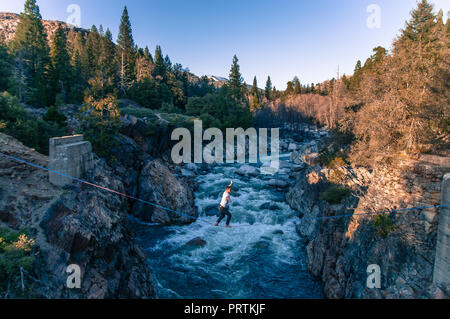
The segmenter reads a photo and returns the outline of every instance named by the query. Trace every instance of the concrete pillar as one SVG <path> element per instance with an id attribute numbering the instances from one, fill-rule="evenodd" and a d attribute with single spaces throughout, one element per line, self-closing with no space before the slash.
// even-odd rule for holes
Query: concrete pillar
<path id="1" fill-rule="evenodd" d="M 87 141 L 83 141 L 83 135 L 73 135 L 75 136 L 59 137 L 50 139 L 49 143 L 50 145 L 50 153 L 49 151 L 50 158 L 49 169 L 72 177 L 79 178 L 87 171 L 93 168 L 93 157 L 91 144 Z M 64 176 L 50 172 L 49 175 L 49 179 L 52 184 L 59 186 L 64 186 L 70 184 L 73 180 Z"/>
<path id="2" fill-rule="evenodd" d="M 436 286 L 445 288 L 450 282 L 450 206 L 440 208 L 437 240 L 436 247 L 436 253 L 434 269 L 433 282 Z M 444 174 L 441 191 L 441 205 L 445 205 L 450 204 L 450 173 Z"/>

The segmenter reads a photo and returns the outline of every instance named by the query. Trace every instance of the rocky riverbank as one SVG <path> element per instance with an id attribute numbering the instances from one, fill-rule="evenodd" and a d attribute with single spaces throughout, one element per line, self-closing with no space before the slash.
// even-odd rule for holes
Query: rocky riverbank
<path id="1" fill-rule="evenodd" d="M 319 165 L 317 150 L 314 144 L 321 144 L 320 139 L 311 145 L 291 142 L 288 148 L 292 151 L 291 162 L 302 167 L 295 175 L 295 182 L 288 191 L 286 199 L 290 206 L 299 212 L 300 220 L 296 230 L 303 239 L 308 251 L 307 265 L 311 273 L 323 281 L 325 297 L 332 298 L 447 298 L 449 294 L 449 287 L 437 287 L 432 284 L 439 208 L 400 214 L 389 214 L 389 219 L 378 218 L 374 215 L 363 215 L 318 221 L 317 217 L 414 207 L 440 205 L 440 189 L 443 175 L 450 171 L 450 158 L 425 155 L 418 159 L 400 158 L 394 163 L 380 164 L 372 170 L 347 166 L 337 167 L 332 169 Z M 334 181 L 338 175 L 341 186 L 351 190 L 351 195 L 345 198 L 338 204 L 332 204 L 320 199 L 320 195 L 330 186 L 330 180 Z M 369 264 L 378 264 L 381 268 L 381 289 L 367 289 L 366 284 L 367 276 L 366 269 Z"/>
<path id="2" fill-rule="evenodd" d="M 136 230 L 140 246 L 144 248 L 155 277 L 158 295 L 165 298 L 323 298 L 321 285 L 308 271 L 306 264 L 306 249 L 300 242 L 295 225 L 298 220 L 298 213 L 290 208 L 285 201 L 286 193 L 295 180 L 292 175 L 301 165 L 290 164 L 288 150 L 289 144 L 287 139 L 282 146 L 280 168 L 275 175 L 267 175 L 262 173 L 266 167 L 260 163 L 203 165 L 188 164 L 175 169 L 175 173 L 180 176 L 186 176 L 194 187 L 195 203 L 198 207 L 199 217 L 194 223 L 182 226 L 175 225 L 166 227 L 145 223 L 137 223 Z M 232 216 L 230 229 L 224 227 L 225 221 L 218 227 L 213 227 L 217 220 L 219 203 L 225 187 L 229 184 L 231 178 L 233 182 L 230 209 Z M 308 142 L 311 137 L 306 135 L 300 138 Z M 313 131 L 314 136 L 321 133 Z"/>
<path id="3" fill-rule="evenodd" d="M 25 279 L 25 286 L 33 286 L 32 296 L 50 298 L 153 298 L 155 294 L 149 269 L 144 255 L 134 240 L 134 236 L 127 223 L 126 201 L 117 195 L 85 185 L 76 184 L 63 188 L 56 187 L 48 182 L 48 172 L 0 156 L 0 185 L 2 185 L 0 203 L 0 220 L 4 227 L 17 230 L 26 228 L 30 231 L 35 242 L 32 253 L 36 257 L 31 272 Z M 3 153 L 24 159 L 33 163 L 44 166 L 48 165 L 48 158 L 24 146 L 16 140 L 0 133 L 0 147 Z M 94 169 L 85 177 L 105 187 L 124 192 L 124 185 L 103 160 L 96 159 Z M 66 269 L 69 264 L 78 264 L 81 269 L 81 289 L 67 289 L 66 284 L 67 276 Z"/>
<path id="4" fill-rule="evenodd" d="M 49 298 L 154 298 L 156 294 L 149 266 L 149 255 L 142 252 L 128 223 L 128 216 L 133 215 L 142 221 L 176 227 L 185 224 L 199 238 L 186 236 L 183 228 L 175 228 L 182 245 L 211 249 L 209 241 L 202 238 L 203 233 L 211 235 L 209 227 L 192 224 L 195 217 L 215 219 L 219 191 L 232 175 L 236 174 L 235 196 L 241 199 L 234 204 L 240 223 L 252 225 L 259 217 L 261 226 L 254 237 L 246 238 L 252 247 L 269 253 L 271 245 L 283 247 L 277 236 L 289 234 L 292 213 L 299 215 L 294 228 L 301 239 L 299 255 L 306 246 L 305 263 L 310 273 L 322 281 L 325 296 L 329 298 L 448 298 L 450 288 L 432 286 L 432 278 L 439 208 L 405 214 L 390 214 L 388 219 L 376 220 L 376 216 L 357 216 L 321 221 L 316 217 L 440 204 L 441 177 L 450 170 L 449 158 L 423 155 L 420 159 L 400 158 L 394 163 L 380 164 L 372 170 L 342 165 L 330 168 L 321 165 L 319 152 L 323 147 L 327 132 L 305 125 L 296 128 L 296 133 L 285 134 L 280 141 L 281 152 L 289 157 L 282 157 L 279 170 L 274 176 L 261 174 L 257 166 L 246 164 L 225 169 L 203 165 L 188 164 L 180 166 L 170 164 L 168 151 L 170 124 L 165 121 L 156 134 L 149 135 L 146 119 L 124 114 L 120 136 L 111 151 L 114 165 L 94 156 L 94 168 L 83 177 L 97 184 L 184 213 L 179 215 L 157 207 L 134 201 L 88 186 L 76 184 L 61 188 L 49 184 L 47 172 L 0 157 L 0 220 L 3 226 L 12 229 L 30 229 L 35 243 L 33 253 L 36 257 L 32 271 L 24 282 L 34 286 L 33 295 Z M 0 135 L 0 145 L 3 152 L 46 167 L 49 159 L 8 136 Z M 330 204 L 321 196 L 338 177 L 341 186 L 352 192 L 338 203 Z M 66 266 L 77 263 L 82 269 L 82 289 L 66 288 Z M 366 288 L 367 268 L 370 264 L 381 265 L 382 289 Z M 78 124 L 71 106 L 62 110 L 68 118 L 70 128 L 75 130 Z M 271 229 L 279 223 L 277 212 L 285 214 L 283 229 Z M 240 293 L 246 296 L 252 291 L 242 286 Z M 228 288 L 224 287 L 216 296 L 226 296 Z M 208 188 L 207 183 L 215 184 L 214 193 Z M 259 199 L 265 191 L 267 200 Z M 203 217 L 196 208 L 201 205 Z M 245 188 L 250 181 L 256 185 Z M 173 253 L 179 254 L 179 248 L 175 247 Z M 229 249 L 225 239 L 223 249 Z M 216 252 L 218 260 L 223 251 Z"/>
<path id="5" fill-rule="evenodd" d="M 82 178 L 98 185 L 148 201 L 184 213 L 181 216 L 154 206 L 143 204 L 104 190 L 78 183 L 74 183 L 63 188 L 52 185 L 49 181 L 48 172 L 0 156 L 0 222 L 3 228 L 14 230 L 27 230 L 35 243 L 31 254 L 35 257 L 31 273 L 26 275 L 25 285 L 32 288 L 29 297 L 60 298 L 154 298 L 156 295 L 146 256 L 135 242 L 135 236 L 128 222 L 129 216 L 132 215 L 144 221 L 168 225 L 175 224 L 189 224 L 194 220 L 186 216 L 197 216 L 192 189 L 187 178 L 175 173 L 175 168 L 167 162 L 168 139 L 167 132 L 161 128 L 156 135 L 146 136 L 142 119 L 123 116 L 122 121 L 122 134 L 117 139 L 116 146 L 110 150 L 113 162 L 108 163 L 94 155 L 94 168 L 86 173 Z M 38 153 L 9 136 L 0 133 L 0 148 L 3 153 L 46 167 L 49 161 L 48 157 Z M 67 289 L 66 284 L 67 276 L 66 269 L 69 264 L 77 264 L 81 269 L 81 289 Z M 74 107 L 68 106 L 62 109 L 68 118 L 70 130 L 75 131 L 78 125 Z M 9 291 L 6 296 L 14 298 L 14 291 Z"/>

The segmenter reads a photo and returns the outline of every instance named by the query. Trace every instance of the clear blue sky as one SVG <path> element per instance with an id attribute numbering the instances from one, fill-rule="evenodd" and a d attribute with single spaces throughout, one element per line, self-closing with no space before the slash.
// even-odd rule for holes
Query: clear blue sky
<path id="1" fill-rule="evenodd" d="M 238 56 L 245 81 L 252 84 L 253 76 L 257 76 L 259 86 L 263 88 L 268 74 L 278 89 L 284 89 L 287 81 L 297 75 L 302 83 L 320 82 L 336 75 L 338 64 L 342 73 L 351 74 L 358 59 L 364 60 L 370 55 L 373 48 L 379 45 L 389 48 L 394 38 L 409 18 L 409 13 L 416 5 L 416 0 L 257 0 L 127 0 L 37 0 L 43 19 L 66 21 L 69 15 L 66 11 L 69 4 L 78 4 L 81 9 L 81 26 L 87 28 L 95 24 L 110 28 L 116 40 L 123 5 L 127 5 L 131 20 L 135 42 L 142 47 L 148 45 L 152 52 L 157 44 L 161 45 L 164 54 L 168 54 L 173 62 L 178 62 L 198 75 L 209 74 L 228 77 L 233 54 Z M 368 28 L 366 22 L 370 14 L 366 9 L 371 3 L 380 7 L 381 28 Z M 21 13 L 24 0 L 0 0 L 0 11 Z M 431 0 L 437 9 L 442 8 L 446 13 L 450 8 L 450 0 Z"/>

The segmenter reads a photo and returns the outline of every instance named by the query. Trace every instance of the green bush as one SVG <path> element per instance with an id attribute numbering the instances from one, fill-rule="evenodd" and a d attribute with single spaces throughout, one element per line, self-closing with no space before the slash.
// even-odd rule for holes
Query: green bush
<path id="1" fill-rule="evenodd" d="M 66 124 L 67 119 L 66 116 L 60 113 L 59 112 L 56 106 L 51 106 L 47 111 L 43 119 L 48 122 L 56 123 L 59 127 L 63 128 L 67 126 L 67 122 Z"/>
<path id="2" fill-rule="evenodd" d="M 173 93 L 165 83 L 161 83 L 147 78 L 142 81 L 134 83 L 130 88 L 127 95 L 129 98 L 137 102 L 143 106 L 147 108 L 154 109 L 158 109 L 162 107 L 165 102 L 169 103 L 173 103 Z"/>
<path id="3" fill-rule="evenodd" d="M 53 122 L 49 122 L 42 120 L 35 116 L 27 112 L 17 99 L 6 92 L 0 94 L 0 130 L 4 133 L 12 136 L 20 141 L 25 145 L 32 148 L 41 153 L 48 155 L 49 147 L 49 138 L 64 135 L 66 131 L 57 124 Z"/>
<path id="4" fill-rule="evenodd" d="M 333 159 L 335 158 L 336 154 L 335 152 L 331 152 L 328 148 L 324 148 L 320 150 L 319 151 L 319 161 L 320 165 L 324 166 L 328 166 Z"/>
<path id="5" fill-rule="evenodd" d="M 114 137 L 119 135 L 120 125 L 120 112 L 117 100 L 114 96 L 110 95 L 105 98 L 97 100 L 92 97 L 87 97 L 83 106 L 80 110 L 78 116 L 81 121 L 84 137 L 91 142 L 94 152 L 99 156 L 114 161 L 114 158 L 111 157 L 110 149 L 117 145 L 117 141 Z"/>
<path id="6" fill-rule="evenodd" d="M 326 201 L 331 204 L 339 204 L 345 197 L 349 196 L 351 192 L 349 189 L 341 187 L 336 185 L 332 185 L 320 195 L 319 199 L 322 200 Z"/>
<path id="7" fill-rule="evenodd" d="M 345 174 L 340 168 L 346 166 L 346 164 L 342 157 L 335 157 L 329 162 L 328 167 L 330 170 L 330 172 L 328 180 L 332 183 L 337 184 L 341 184 L 344 182 Z"/>
<path id="8" fill-rule="evenodd" d="M 377 232 L 381 237 L 386 238 L 390 232 L 392 232 L 395 228 L 395 227 L 391 218 L 387 215 L 383 214 L 379 214 L 378 216 L 377 214 L 373 220 L 373 225 L 375 228 Z"/>
<path id="9" fill-rule="evenodd" d="M 218 128 L 224 130 L 227 128 L 234 128 L 241 127 L 245 129 L 251 126 L 253 119 L 252 114 L 249 110 L 248 105 L 238 102 L 234 99 L 232 90 L 228 86 L 224 86 L 213 94 L 207 94 L 202 97 L 190 97 L 186 106 L 186 112 L 188 115 L 199 116 L 203 117 L 208 123 L 204 123 L 203 128 L 208 128 L 207 124 L 213 125 Z"/>
<path id="10" fill-rule="evenodd" d="M 327 165 L 329 169 L 336 169 L 341 167 L 346 166 L 346 164 L 342 157 L 334 157 L 329 163 L 328 165 Z"/>
<path id="11" fill-rule="evenodd" d="M 21 282 L 21 268 L 27 272 L 31 272 L 35 258 L 31 253 L 34 245 L 34 241 L 25 230 L 19 231 L 14 231 L 4 228 L 0 228 L 0 296 L 6 296 L 7 293 L 9 297 L 24 297 L 30 294 L 32 288 L 33 282 L 26 281 L 25 289 L 22 293 Z"/>
<path id="12" fill-rule="evenodd" d="M 193 126 L 194 122 L 197 118 L 196 117 L 188 116 L 183 114 L 173 113 L 160 113 L 161 118 L 166 121 L 169 122 L 170 125 L 174 127 L 181 127 L 186 128 L 190 130 L 193 130 Z"/>
<path id="13" fill-rule="evenodd" d="M 159 112 L 164 113 L 176 113 L 181 114 L 182 112 L 183 111 L 179 108 L 178 108 L 171 103 L 164 102 L 159 110 Z"/>

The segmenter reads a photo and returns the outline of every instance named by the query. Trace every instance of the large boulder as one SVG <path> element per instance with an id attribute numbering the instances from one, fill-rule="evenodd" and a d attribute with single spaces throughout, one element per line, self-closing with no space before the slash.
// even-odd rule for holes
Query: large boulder
<path id="1" fill-rule="evenodd" d="M 286 195 L 286 199 L 291 208 L 300 212 L 303 214 L 312 211 L 313 206 L 318 202 L 318 198 L 321 193 L 326 189 L 327 183 L 325 176 L 319 172 L 317 172 L 311 168 L 307 168 L 304 173 L 299 174 L 295 184 L 291 187 Z"/>
<path id="2" fill-rule="evenodd" d="M 309 153 L 304 155 L 304 161 L 311 166 L 315 166 L 319 164 L 319 154 L 317 153 Z"/>
<path id="3" fill-rule="evenodd" d="M 290 157 L 290 161 L 295 165 L 303 165 L 305 164 L 303 158 L 303 153 L 299 151 L 295 151 L 291 153 Z"/>
<path id="4" fill-rule="evenodd" d="M 315 205 L 311 210 L 305 211 L 303 216 L 299 223 L 296 226 L 296 231 L 299 235 L 308 239 L 309 240 L 311 240 L 316 234 L 317 229 L 320 222 L 319 218 L 321 213 L 319 206 Z"/>
<path id="5" fill-rule="evenodd" d="M 286 181 L 282 179 L 271 179 L 268 181 L 268 185 L 273 187 L 280 188 L 284 189 L 285 188 L 289 187 L 289 183 Z"/>
<path id="6" fill-rule="evenodd" d="M 205 240 L 200 237 L 197 237 L 191 240 L 186 243 L 186 246 L 190 248 L 198 248 L 203 247 L 208 243 Z"/>
<path id="7" fill-rule="evenodd" d="M 241 176 L 247 176 L 256 177 L 259 173 L 256 167 L 245 164 L 235 171 L 235 173 Z"/>
<path id="8" fill-rule="evenodd" d="M 170 138 L 170 133 L 173 127 L 165 122 L 161 122 L 155 123 L 150 120 L 144 118 L 140 118 L 126 114 L 121 117 L 121 133 L 133 139 L 136 143 L 145 152 L 155 157 L 159 156 L 164 152 L 170 149 L 174 143 Z M 150 134 L 149 133 L 154 127 L 156 124 L 158 128 L 154 133 Z"/>
<path id="9" fill-rule="evenodd" d="M 110 149 L 110 153 L 112 157 L 116 160 L 116 165 L 120 164 L 128 168 L 132 168 L 137 169 L 139 165 L 139 161 L 144 154 L 136 143 L 133 139 L 127 136 L 119 134 L 115 139 L 115 145 Z"/>
<path id="10" fill-rule="evenodd" d="M 296 151 L 298 149 L 298 145 L 294 143 L 290 143 L 288 147 L 288 151 Z"/>
<path id="11" fill-rule="evenodd" d="M 188 184 L 183 179 L 177 179 L 173 173 L 165 166 L 161 160 L 153 160 L 147 162 L 142 169 L 138 182 L 138 198 L 153 204 L 136 201 L 132 210 L 132 214 L 145 221 L 159 223 L 167 225 L 176 224 L 188 224 L 194 222 L 198 215 L 194 205 L 194 196 Z M 168 208 L 169 210 L 160 207 Z"/>

